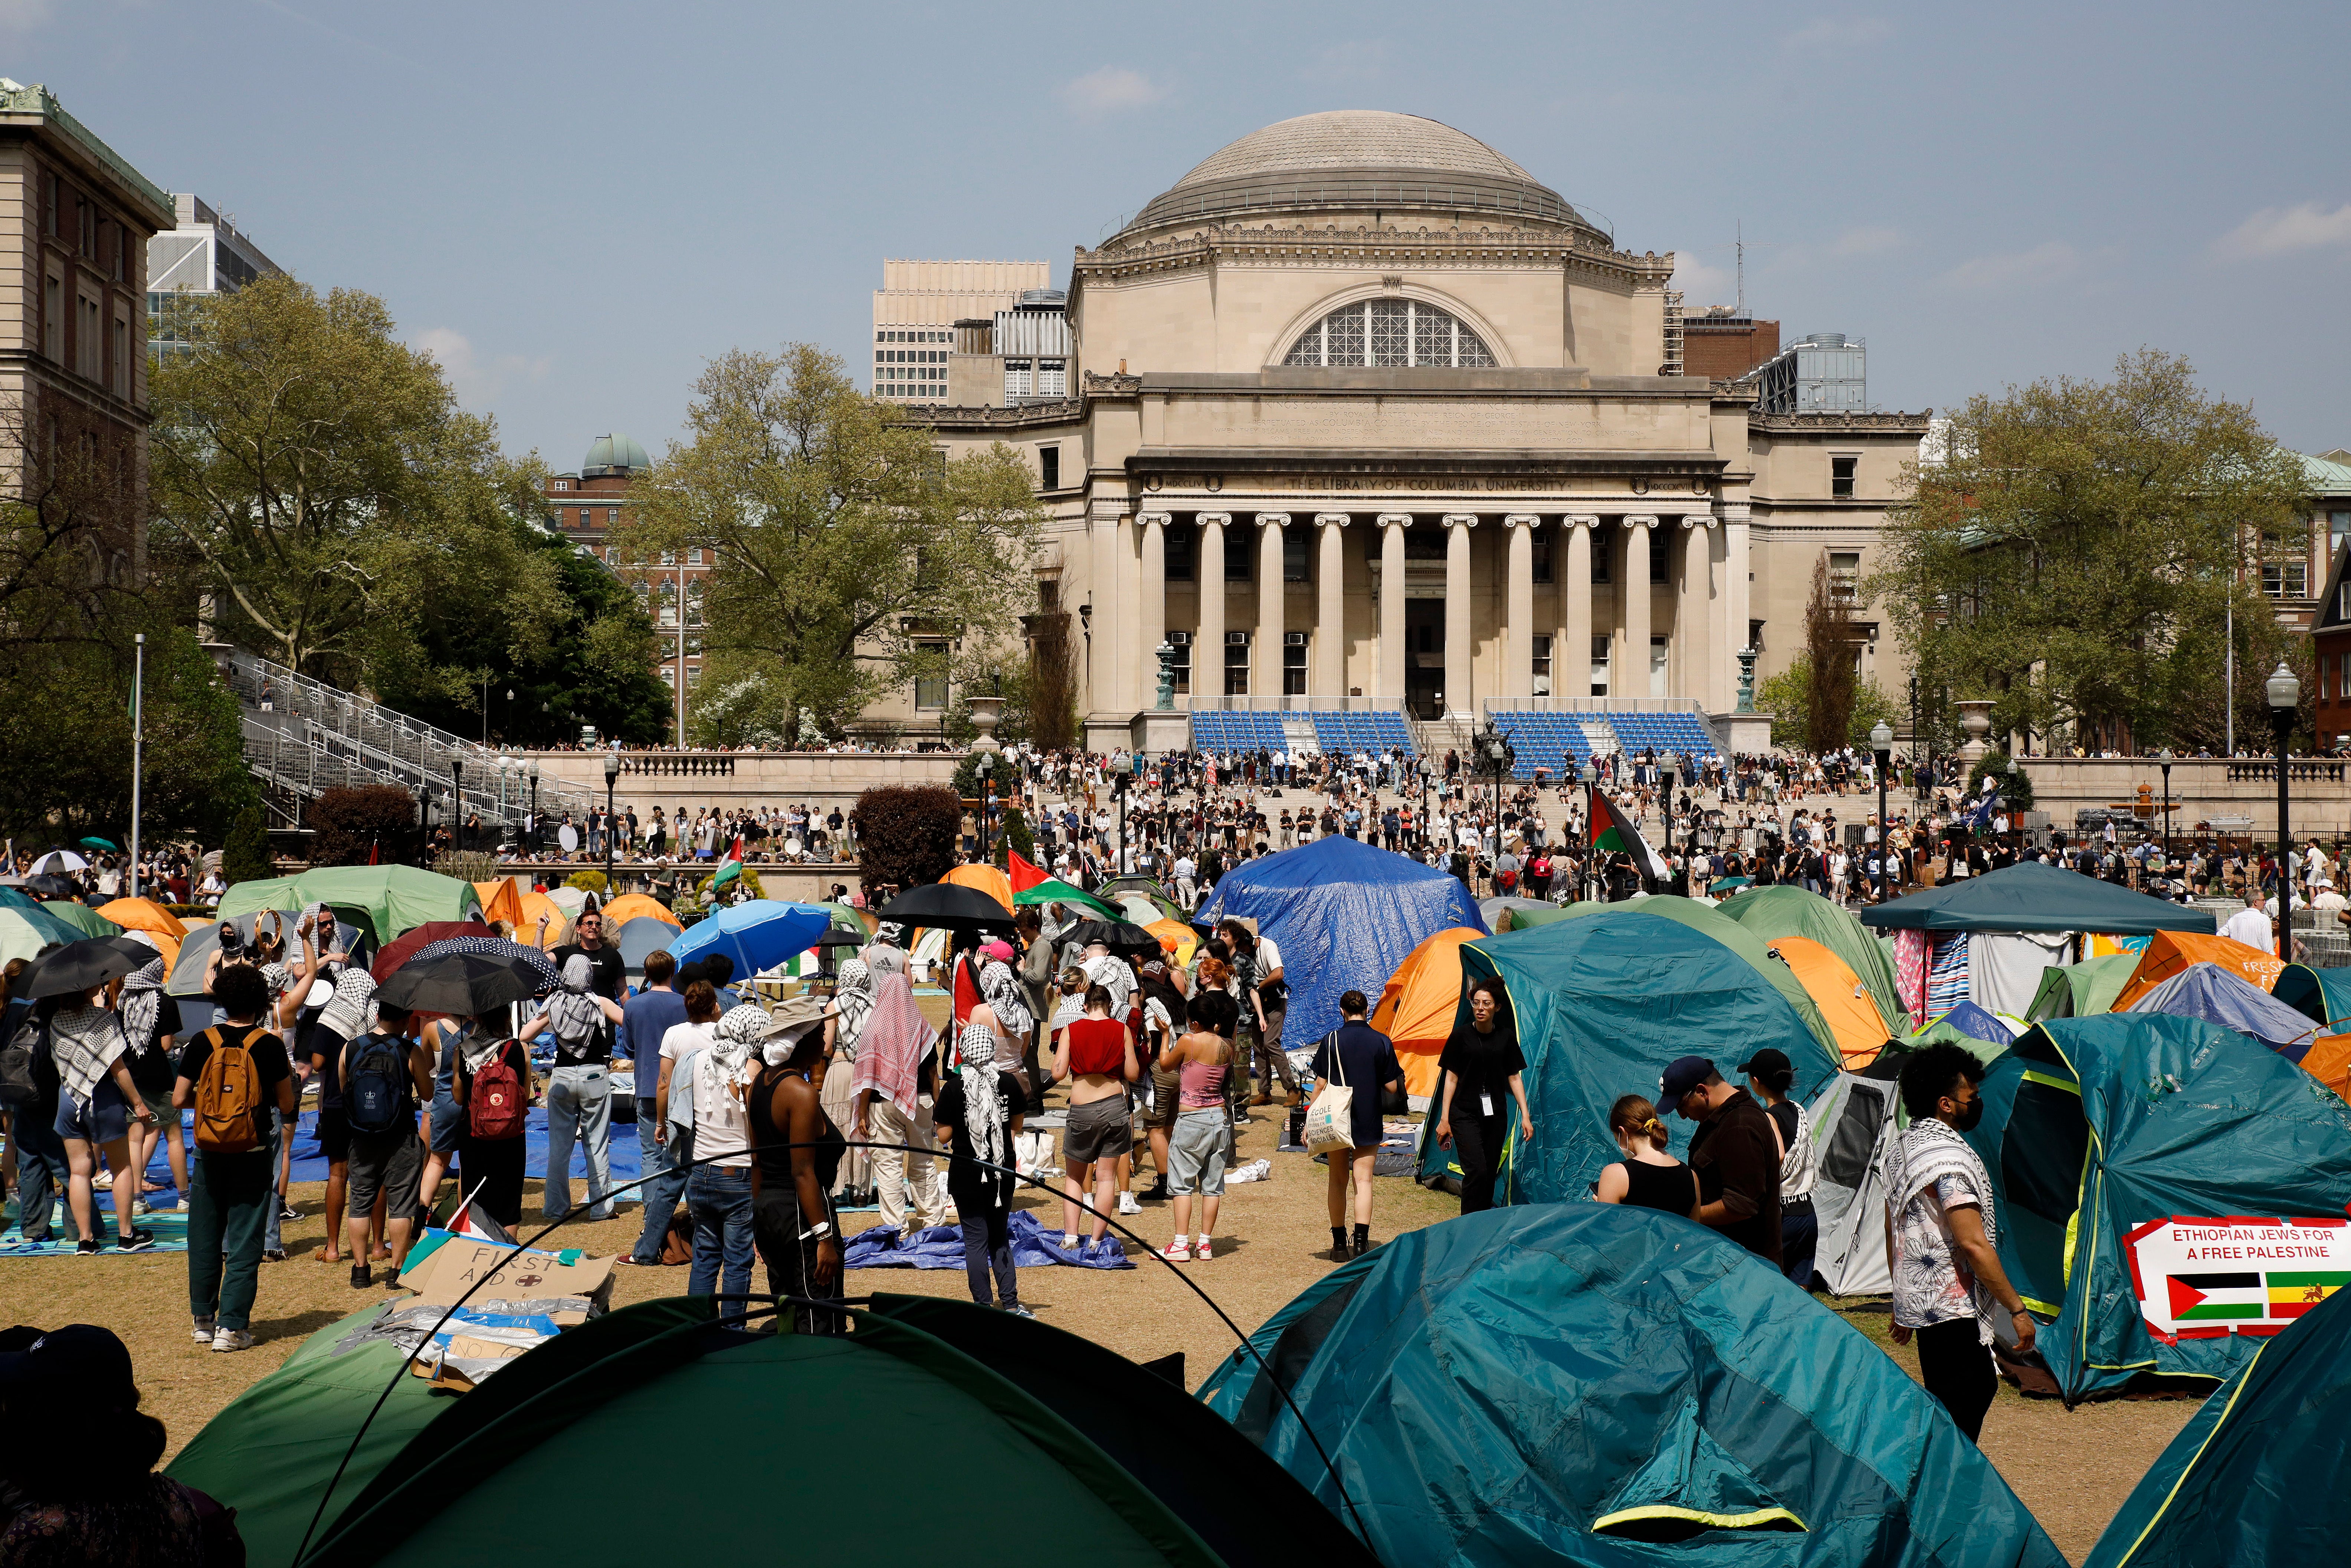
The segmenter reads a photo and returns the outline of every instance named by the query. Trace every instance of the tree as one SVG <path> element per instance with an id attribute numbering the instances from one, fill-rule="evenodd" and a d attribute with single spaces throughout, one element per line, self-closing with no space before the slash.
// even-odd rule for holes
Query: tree
<path id="1" fill-rule="evenodd" d="M 1008 867 L 1007 850 L 1034 863 L 1036 856 L 1034 835 L 1025 819 L 1025 813 L 1019 805 L 1005 808 L 996 842 L 991 847 L 991 860 L 1000 867 Z"/>
<path id="2" fill-rule="evenodd" d="M 1074 639 L 1071 636 L 1069 613 L 1050 609 L 1034 617 L 1029 644 L 1027 680 L 1029 738 L 1043 750 L 1063 750 L 1077 745 L 1079 678 Z M 1196 668 L 1194 677 L 1196 690 L 1202 674 Z"/>
<path id="3" fill-rule="evenodd" d="M 158 550 L 183 558 L 220 634 L 304 672 L 351 686 L 365 686 L 380 666 L 422 664 L 424 626 L 473 621 L 504 627 L 520 656 L 538 653 L 563 616 L 555 563 L 526 546 L 514 523 L 540 516 L 538 465 L 501 456 L 491 421 L 462 412 L 432 357 L 401 343 L 382 301 L 349 288 L 321 296 L 291 277 L 269 277 L 185 311 L 193 352 L 164 362 L 152 371 L 152 486 Z"/>
<path id="4" fill-rule="evenodd" d="M 1759 682 L 1756 696 L 1757 708 L 1772 716 L 1772 745 L 1797 750 L 1808 747 L 1812 709 L 1812 664 L 1809 653 L 1799 653 L 1790 668 Z M 1882 720 L 1893 725 L 1901 716 L 1894 699 L 1874 678 L 1855 681 L 1851 695 L 1849 715 L 1838 747 L 1868 747 L 1870 731 Z"/>
<path id="5" fill-rule="evenodd" d="M 1007 446 L 942 463 L 928 431 L 908 423 L 903 411 L 857 392 L 838 359 L 805 344 L 771 355 L 736 350 L 708 364 L 687 407 L 688 441 L 674 444 L 642 481 L 618 541 L 629 559 L 700 547 L 714 563 L 703 599 L 703 647 L 737 679 L 761 674 L 770 684 L 763 706 L 781 734 L 798 734 L 802 709 L 832 725 L 921 673 L 968 674 L 994 643 L 1004 642 L 1033 593 L 1030 560 L 1041 518 L 1025 464 Z"/>
<path id="6" fill-rule="evenodd" d="M 269 879 L 274 873 L 274 865 L 268 849 L 263 810 L 257 805 L 247 806 L 238 813 L 223 850 L 221 873 L 224 883 L 230 887 L 244 882 Z"/>
<path id="7" fill-rule="evenodd" d="M 1993 731 L 2071 729 L 2087 744 L 2100 736 L 2143 747 L 2168 741 L 2218 746 L 2224 649 L 2223 619 L 2233 598 L 2241 640 L 2272 613 L 2240 580 L 2240 568 L 2266 534 L 2290 538 L 2306 507 L 2301 465 L 2262 430 L 2249 406 L 2205 394 L 2185 360 L 2146 350 L 2118 361 L 2111 382 L 2057 380 L 1971 399 L 1953 418 L 1942 454 L 1920 469 L 1914 501 L 1891 515 L 1883 569 L 1870 582 L 1910 644 L 1924 688 L 1994 700 Z"/>
<path id="8" fill-rule="evenodd" d="M 877 786 L 862 792 L 850 816 L 859 846 L 861 884 L 870 901 L 883 888 L 904 889 L 936 882 L 954 867 L 963 811 L 955 789 L 938 786 Z"/>
<path id="9" fill-rule="evenodd" d="M 319 866 L 367 864 L 372 857 L 380 863 L 413 863 L 417 858 L 422 833 L 416 821 L 417 800 L 404 789 L 392 786 L 334 787 L 322 791 L 305 814 L 313 833 L 309 863 Z"/>
<path id="10" fill-rule="evenodd" d="M 1850 601 L 1844 585 L 1831 575 L 1825 551 L 1815 563 L 1805 614 L 1805 663 L 1809 675 L 1804 711 L 1804 745 L 1815 756 L 1848 745 L 1858 677 L 1859 634 L 1853 623 Z"/>

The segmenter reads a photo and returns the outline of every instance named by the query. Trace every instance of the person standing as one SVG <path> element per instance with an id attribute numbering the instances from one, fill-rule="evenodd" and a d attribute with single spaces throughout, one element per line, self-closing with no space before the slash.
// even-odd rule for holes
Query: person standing
<path id="1" fill-rule="evenodd" d="M 2000 1263 L 1992 1184 L 1980 1155 L 1964 1136 L 1982 1117 L 1981 1064 L 1961 1046 L 1939 1041 L 1915 1053 L 1902 1067 L 1899 1089 L 1912 1122 L 1898 1140 L 1888 1174 L 1885 1223 L 1893 1284 L 1893 1337 L 1896 1344 L 1917 1343 L 1920 1380 L 1972 1442 L 1978 1438 L 1999 1377 L 1991 1353 L 2000 1322 L 2011 1325 L 2018 1356 L 2032 1351 L 2038 1328 Z"/>
<path id="2" fill-rule="evenodd" d="M 1133 1032 L 1113 1014 L 1112 994 L 1099 982 L 1089 985 L 1084 994 L 1085 1013 L 1061 1031 L 1048 1068 L 1054 1080 L 1069 1080 L 1069 1109 L 1063 1140 L 1064 1186 L 1064 1248 L 1078 1248 L 1088 1180 L 1092 1177 L 1096 1199 L 1090 1246 L 1099 1249 L 1107 1238 L 1108 1216 L 1113 1210 L 1119 1162 L 1132 1151 L 1132 1113 L 1127 1086 L 1139 1077 L 1140 1068 Z"/>
<path id="3" fill-rule="evenodd" d="M 1231 1134 L 1230 1078 L 1238 1053 L 1228 1034 L 1237 1013 L 1232 998 L 1219 989 L 1196 989 L 1186 1007 L 1189 1027 L 1163 1055 L 1176 1080 L 1177 1113 L 1170 1140 L 1170 1186 L 1176 1236 L 1160 1255 L 1168 1261 L 1213 1260 L 1212 1235 L 1222 1194 Z M 1196 1249 L 1190 1228 L 1191 1207 L 1196 1193 L 1201 1206 Z"/>
<path id="4" fill-rule="evenodd" d="M 1400 1092 L 1404 1077 L 1390 1038 L 1367 1025 L 1368 1001 L 1363 991 L 1349 989 L 1339 998 L 1343 1025 L 1318 1044 L 1307 1075 L 1318 1083 L 1335 1082 L 1351 1088 L 1351 1149 L 1328 1153 L 1328 1207 L 1333 1261 L 1343 1261 L 1368 1252 L 1376 1158 L 1383 1134 L 1382 1092 Z M 1354 1217 L 1352 1242 L 1346 1233 L 1348 1191 L 1353 1186 Z"/>
<path id="5" fill-rule="evenodd" d="M 118 1248 L 126 1252 L 152 1249 L 152 1233 L 135 1227 L 131 1197 L 138 1191 L 140 1174 L 130 1164 L 129 1124 L 133 1119 L 151 1125 L 158 1119 L 138 1092 L 127 1065 L 128 1044 L 118 1013 L 104 1006 L 105 986 L 91 990 L 42 1000 L 40 1007 L 60 1085 L 53 1129 L 63 1144 L 69 1173 L 68 1200 L 78 1234 L 78 1252 L 88 1257 L 100 1253 L 94 1185 L 98 1157 L 101 1150 L 123 1191 L 114 1205 Z"/>
<path id="6" fill-rule="evenodd" d="M 1757 1051 L 1739 1070 L 1748 1080 L 1748 1088 L 1774 1124 L 1783 1150 L 1780 1178 L 1782 1271 L 1799 1288 L 1809 1289 L 1817 1249 L 1818 1228 L 1813 1197 L 1817 1161 L 1807 1108 L 1789 1095 L 1794 1073 L 1789 1058 L 1773 1047 Z"/>
<path id="7" fill-rule="evenodd" d="M 1534 1131 L 1522 1084 L 1524 1062 L 1512 1021 L 1502 1019 L 1500 983 L 1489 979 L 1474 982 L 1468 997 L 1470 1019 L 1457 1025 L 1440 1057 L 1440 1100 L 1437 1134 L 1439 1148 L 1455 1150 L 1461 1171 L 1460 1213 L 1481 1212 L 1493 1207 L 1495 1186 L 1508 1134 L 1507 1107 L 1513 1099 L 1519 1111 L 1520 1137 L 1531 1142 Z"/>
<path id="8" fill-rule="evenodd" d="M 418 1218 L 423 1145 L 417 1130 L 418 1106 L 432 1093 L 431 1063 L 423 1047 L 406 1033 L 413 1017 L 409 1009 L 378 1000 L 376 1024 L 342 1049 L 338 1064 L 350 1134 L 347 1237 L 352 1258 L 350 1286 L 365 1290 L 371 1282 L 368 1249 L 371 1217 L 380 1197 L 385 1205 L 385 1242 L 390 1253 L 389 1282 L 396 1282 Z"/>
<path id="9" fill-rule="evenodd" d="M 998 1062 L 994 1033 L 983 1025 L 967 1025 L 956 1043 L 956 1070 L 944 1076 L 935 1101 L 936 1124 L 946 1129 L 950 1158 L 946 1182 L 962 1229 L 968 1288 L 974 1301 L 984 1307 L 993 1303 L 1015 1316 L 1034 1317 L 1020 1301 L 1008 1228 L 1016 1177 L 1004 1168 L 1013 1166 L 1013 1140 L 1019 1134 L 1028 1103 L 1018 1079 Z"/>
<path id="10" fill-rule="evenodd" d="M 196 1112 L 196 1143 L 187 1192 L 189 1282 L 193 1339 L 219 1353 L 243 1351 L 254 1343 L 249 1328 L 270 1212 L 277 1201 L 274 1184 L 273 1130 L 295 1118 L 297 1100 L 291 1065 L 282 1040 L 262 1022 L 269 1009 L 267 984 L 255 967 L 240 963 L 223 967 L 214 977 L 213 996 L 222 1019 L 189 1040 L 179 1055 L 170 1101 L 174 1112 L 192 1109 Z"/>
<path id="11" fill-rule="evenodd" d="M 461 1187 L 475 1207 L 511 1231 L 519 1227 L 526 1164 L 525 1134 L 528 1111 L 535 1097 L 535 1076 L 528 1050 L 518 1040 L 501 1033 L 502 1012 L 477 1016 L 456 1044 L 451 1091 L 458 1113 Z"/>
<path id="12" fill-rule="evenodd" d="M 2259 886 L 2249 879 L 2244 896 L 2244 907 L 2236 912 L 2222 925 L 2220 932 L 2221 936 L 2265 953 L 2275 953 L 2274 930 Z"/>
<path id="13" fill-rule="evenodd" d="M 1782 1261 L 1780 1172 L 1783 1155 L 1777 1128 L 1750 1094 L 1723 1080 L 1708 1059 L 1685 1055 L 1669 1063 L 1661 1078 L 1658 1105 L 1702 1124 L 1692 1137 L 1690 1165 L 1698 1173 L 1702 1200 L 1698 1220 L 1779 1267 Z"/>
<path id="14" fill-rule="evenodd" d="M 712 1042 L 692 1063 L 695 1150 L 684 1192 L 695 1234 L 687 1294 L 710 1294 L 723 1282 L 725 1295 L 741 1298 L 751 1290 L 750 1268 L 754 1253 L 749 1115 L 747 1102 L 758 1044 L 765 1039 L 769 1021 L 765 1009 L 755 1003 L 740 1005 L 723 1015 L 712 1032 Z M 739 1301 L 721 1309 L 720 1322 L 740 1324 L 745 1307 Z"/>
<path id="15" fill-rule="evenodd" d="M 683 1184 L 672 1179 L 675 1166 L 667 1142 L 662 1135 L 664 1102 L 658 1092 L 664 1040 L 670 1029 L 688 1021 L 685 1002 L 673 987 L 676 966 L 673 954 L 664 948 L 646 955 L 643 969 L 644 988 L 623 1004 L 620 1045 L 632 1061 L 637 1136 L 642 1180 L 638 1190 L 643 1207 L 643 1225 L 627 1261 L 642 1264 L 656 1264 Z"/>
<path id="16" fill-rule="evenodd" d="M 37 1040 L 30 1063 L 31 1098 L 0 1102 L 0 1109 L 5 1109 L 9 1152 L 16 1156 L 20 1234 L 27 1243 L 45 1243 L 51 1236 L 55 1195 L 70 1190 L 70 1169 L 63 1143 L 55 1129 L 59 1109 L 60 1082 L 47 1042 Z M 26 958 L 10 958 L 0 974 L 0 1042 L 13 1039 L 20 1028 L 45 1029 L 35 1013 L 36 1003 L 15 996 L 31 965 Z"/>
<path id="17" fill-rule="evenodd" d="M 1608 1124 L 1624 1159 L 1604 1166 L 1593 1187 L 1595 1201 L 1647 1207 L 1697 1220 L 1701 1202 L 1698 1178 L 1692 1169 L 1667 1153 L 1668 1134 L 1652 1103 L 1641 1095 L 1622 1095 L 1612 1106 Z"/>
<path id="18" fill-rule="evenodd" d="M 548 1146 L 542 1211 L 549 1221 L 564 1219 L 571 1208 L 570 1167 L 574 1143 L 587 1145 L 589 1219 L 600 1221 L 612 1218 L 610 1191 L 611 1079 L 608 1061 L 610 1030 L 625 1017 L 622 1008 L 595 988 L 599 975 L 594 956 L 573 949 L 560 961 L 561 985 L 549 998 L 542 1012 L 524 1027 L 520 1037 L 528 1042 L 544 1029 L 552 1029 L 556 1041 L 554 1066 L 547 1082 Z"/>
<path id="19" fill-rule="evenodd" d="M 753 1240 L 768 1269 L 769 1291 L 778 1295 L 827 1300 L 838 1298 L 841 1264 L 839 1221 L 829 1195 L 845 1152 L 843 1134 L 823 1107 L 817 1085 L 832 1053 L 837 1009 L 818 1008 L 811 998 L 801 998 L 770 1019 L 759 1071 L 751 1085 L 747 1103 L 753 1158 L 751 1181 Z M 784 1302 L 778 1323 L 802 1333 L 840 1334 L 847 1328 L 841 1314 Z"/>
<path id="20" fill-rule="evenodd" d="M 870 1143 L 881 1227 L 906 1238 L 944 1219 L 944 1195 L 933 1157 L 932 1047 L 937 1033 L 921 1014 L 898 952 L 875 946 L 868 949 L 868 964 L 888 963 L 876 982 L 874 1005 L 862 1031 L 855 1069 L 852 1141 Z"/>

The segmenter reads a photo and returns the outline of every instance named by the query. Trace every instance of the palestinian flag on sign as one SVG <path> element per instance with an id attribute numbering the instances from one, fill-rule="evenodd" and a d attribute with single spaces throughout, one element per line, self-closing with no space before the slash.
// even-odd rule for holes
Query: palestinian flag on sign
<path id="1" fill-rule="evenodd" d="M 1629 857 L 1641 876 L 1649 880 L 1664 880 L 1670 874 L 1663 861 L 1643 838 L 1623 809 L 1608 799 L 1604 792 L 1594 788 L 1591 794 L 1590 845 L 1596 851 L 1623 852 Z"/>
<path id="2" fill-rule="evenodd" d="M 2210 1321 L 2258 1321 L 2269 1316 L 2269 1300 L 2260 1273 L 2249 1272 L 2202 1272 L 2168 1275 L 2166 1280 L 2171 1320 L 2177 1324 Z"/>
<path id="3" fill-rule="evenodd" d="M 2271 1272 L 2266 1275 L 2269 1315 L 2273 1318 L 2296 1318 L 2309 1312 L 2335 1291 L 2351 1284 L 2351 1271 L 2306 1271 L 2303 1272 Z"/>

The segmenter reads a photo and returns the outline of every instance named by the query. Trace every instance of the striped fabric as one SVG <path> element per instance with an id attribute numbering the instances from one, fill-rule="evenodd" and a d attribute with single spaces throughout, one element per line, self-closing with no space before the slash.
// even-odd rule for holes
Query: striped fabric
<path id="1" fill-rule="evenodd" d="M 1968 933 L 1933 935 L 1928 980 L 1927 1015 L 1931 1019 L 1970 998 Z"/>

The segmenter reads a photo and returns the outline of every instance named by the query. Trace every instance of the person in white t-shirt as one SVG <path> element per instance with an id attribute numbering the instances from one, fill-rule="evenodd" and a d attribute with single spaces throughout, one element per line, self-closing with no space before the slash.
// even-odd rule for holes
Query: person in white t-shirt
<path id="1" fill-rule="evenodd" d="M 2245 907 L 2232 915 L 2220 929 L 2220 936 L 2265 952 L 2273 952 L 2275 947 L 2274 932 L 2271 918 L 2264 909 L 2262 896 L 2257 887 L 2248 891 Z"/>

